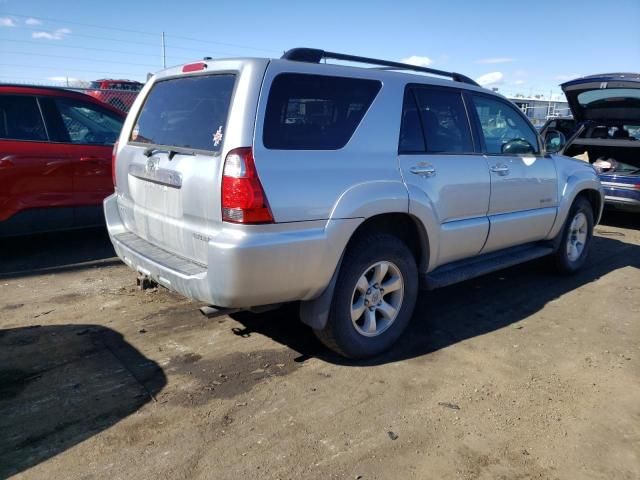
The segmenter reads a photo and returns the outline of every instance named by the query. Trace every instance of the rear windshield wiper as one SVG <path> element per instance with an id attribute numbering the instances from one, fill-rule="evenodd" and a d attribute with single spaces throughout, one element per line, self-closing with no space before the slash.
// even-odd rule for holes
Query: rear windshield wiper
<path id="1" fill-rule="evenodd" d="M 147 157 L 149 157 L 156 153 L 167 153 L 169 160 L 172 160 L 174 156 L 178 154 L 183 155 L 190 155 L 195 156 L 195 152 L 187 152 L 179 151 L 172 149 L 165 149 L 153 147 L 149 147 L 144 150 L 143 154 Z"/>

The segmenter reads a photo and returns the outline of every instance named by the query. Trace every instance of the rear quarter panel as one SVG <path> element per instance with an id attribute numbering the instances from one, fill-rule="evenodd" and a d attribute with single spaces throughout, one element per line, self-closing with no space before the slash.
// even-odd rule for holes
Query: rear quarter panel
<path id="1" fill-rule="evenodd" d="M 253 143 L 256 166 L 276 222 L 289 222 L 307 220 L 366 217 L 385 212 L 406 212 L 408 208 L 408 195 L 398 168 L 397 147 L 401 114 L 403 84 L 392 78 L 383 81 L 381 89 L 345 147 L 338 150 L 273 150 L 265 148 L 263 142 L 264 119 L 270 84 L 277 75 L 286 72 L 369 78 L 365 69 L 350 69 L 346 71 L 338 66 L 328 66 L 319 70 L 318 65 L 283 61 L 271 63 L 267 70 L 258 106 L 258 113 Z"/>

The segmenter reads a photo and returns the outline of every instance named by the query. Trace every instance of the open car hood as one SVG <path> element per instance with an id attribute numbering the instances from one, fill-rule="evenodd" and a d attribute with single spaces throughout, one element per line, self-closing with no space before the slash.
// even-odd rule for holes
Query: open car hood
<path id="1" fill-rule="evenodd" d="M 640 73 L 612 73 L 610 74 L 598 74 L 580 78 L 561 84 L 561 88 L 565 94 L 574 117 L 577 122 L 592 121 L 607 123 L 635 123 L 640 122 Z"/>

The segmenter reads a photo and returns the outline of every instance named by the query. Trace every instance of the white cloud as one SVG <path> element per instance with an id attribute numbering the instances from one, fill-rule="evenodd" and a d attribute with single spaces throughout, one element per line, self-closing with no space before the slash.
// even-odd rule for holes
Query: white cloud
<path id="1" fill-rule="evenodd" d="M 514 59 L 513 58 L 505 57 L 489 57 L 491 58 L 486 58 L 477 60 L 475 63 L 482 64 L 494 64 L 509 63 L 514 61 Z"/>
<path id="2" fill-rule="evenodd" d="M 25 20 L 25 24 L 34 26 L 37 25 L 42 25 L 43 22 L 42 21 L 35 18 L 30 17 Z"/>
<path id="3" fill-rule="evenodd" d="M 515 81 L 512 83 L 515 85 L 522 85 L 526 83 L 526 81 L 522 79 L 519 79 Z"/>
<path id="4" fill-rule="evenodd" d="M 433 64 L 433 60 L 425 56 L 418 56 L 414 55 L 409 57 L 401 59 L 401 62 L 416 66 L 425 67 L 429 66 Z"/>
<path id="5" fill-rule="evenodd" d="M 504 76 L 502 72 L 491 72 L 481 76 L 476 79 L 477 83 L 483 86 L 489 86 L 501 84 L 504 82 Z"/>
<path id="6" fill-rule="evenodd" d="M 16 24 L 12 18 L 6 17 L 0 17 L 0 27 L 16 27 Z"/>
<path id="7" fill-rule="evenodd" d="M 51 32 L 43 31 L 37 31 L 32 33 L 32 38 L 36 39 L 57 40 L 62 40 L 67 35 L 71 33 L 71 30 L 67 28 L 61 28 Z"/>

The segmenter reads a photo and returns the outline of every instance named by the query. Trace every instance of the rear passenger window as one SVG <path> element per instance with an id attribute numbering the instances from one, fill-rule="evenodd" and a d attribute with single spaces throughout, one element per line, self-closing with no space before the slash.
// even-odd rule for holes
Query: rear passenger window
<path id="1" fill-rule="evenodd" d="M 336 150 L 345 146 L 360 123 L 381 87 L 380 81 L 304 74 L 280 74 L 273 80 L 266 108 L 263 141 L 265 148 L 287 150 Z"/>
<path id="2" fill-rule="evenodd" d="M 60 141 L 67 141 L 78 144 L 95 144 L 99 145 L 112 144 L 116 141 L 124 121 L 111 112 L 94 105 L 87 103 L 65 98 L 57 98 L 53 100 L 57 106 L 63 122 L 66 132 L 65 139 Z"/>
<path id="3" fill-rule="evenodd" d="M 427 153 L 469 153 L 474 151 L 470 128 L 461 94 L 459 91 L 419 87 L 414 89 L 424 132 Z"/>
<path id="4" fill-rule="evenodd" d="M 47 141 L 47 136 L 42 117 L 35 97 L 26 96 L 0 95 L 0 139 L 6 139 L 40 141 Z"/>

